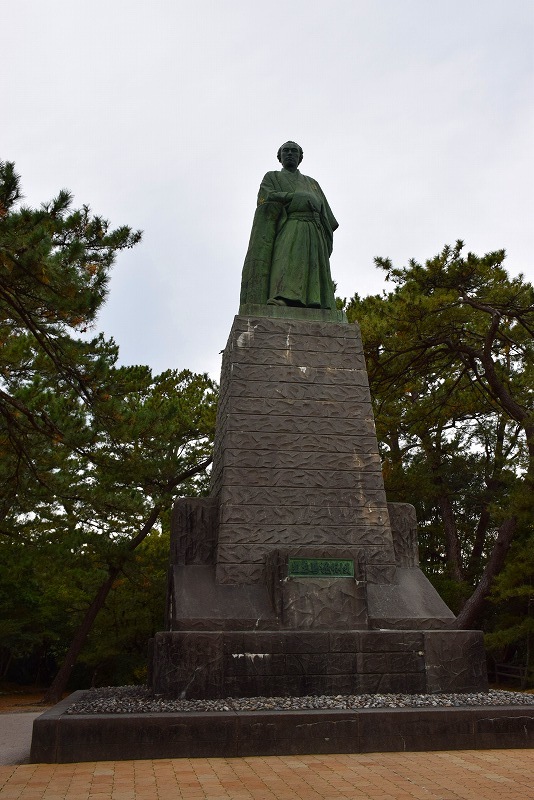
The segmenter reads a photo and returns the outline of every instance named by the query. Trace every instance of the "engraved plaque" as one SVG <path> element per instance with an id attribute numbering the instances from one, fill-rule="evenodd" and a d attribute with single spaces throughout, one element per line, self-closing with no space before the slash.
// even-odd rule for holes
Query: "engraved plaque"
<path id="1" fill-rule="evenodd" d="M 322 559 L 300 558 L 288 558 L 288 576 L 294 578 L 299 577 L 322 578 L 347 578 L 354 577 L 354 561 L 351 559 Z"/>

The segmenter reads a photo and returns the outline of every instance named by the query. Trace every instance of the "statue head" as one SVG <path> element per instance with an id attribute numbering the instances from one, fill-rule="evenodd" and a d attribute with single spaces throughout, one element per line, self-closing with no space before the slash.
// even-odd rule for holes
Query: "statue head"
<path id="1" fill-rule="evenodd" d="M 290 171 L 295 171 L 303 158 L 303 150 L 301 146 L 292 141 L 288 141 L 279 148 L 277 155 L 278 160 L 282 163 L 282 166 Z"/>

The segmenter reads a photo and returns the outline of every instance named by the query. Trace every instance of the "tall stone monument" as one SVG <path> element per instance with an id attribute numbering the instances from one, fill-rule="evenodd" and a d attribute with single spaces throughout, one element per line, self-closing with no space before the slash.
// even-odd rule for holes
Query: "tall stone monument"
<path id="1" fill-rule="evenodd" d="M 242 281 L 241 304 L 224 351 L 210 498 L 180 498 L 173 509 L 166 629 L 153 639 L 151 679 L 155 692 L 171 697 L 208 698 L 231 696 L 329 694 L 396 692 L 482 691 L 488 688 L 481 632 L 455 630 L 455 618 L 418 567 L 416 514 L 411 504 L 387 504 L 359 328 L 336 310 L 329 261 L 336 221 L 318 183 L 298 171 L 303 149 L 287 141 L 277 153 L 283 170 L 268 173 L 262 181 Z"/>

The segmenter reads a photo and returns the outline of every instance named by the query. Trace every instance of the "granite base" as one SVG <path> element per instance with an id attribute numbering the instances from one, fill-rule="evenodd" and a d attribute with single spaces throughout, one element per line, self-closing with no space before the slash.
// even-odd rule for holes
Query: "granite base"
<path id="1" fill-rule="evenodd" d="M 522 706 L 486 706 L 454 708 L 419 709 L 407 708 L 387 709 L 227 712 L 208 712 L 76 715 L 66 713 L 66 709 L 85 693 L 76 692 L 34 721 L 30 763 L 73 763 L 77 762 L 209 757 L 230 758 L 254 756 L 409 751 L 465 750 L 520 748 L 534 748 L 534 708 Z"/>

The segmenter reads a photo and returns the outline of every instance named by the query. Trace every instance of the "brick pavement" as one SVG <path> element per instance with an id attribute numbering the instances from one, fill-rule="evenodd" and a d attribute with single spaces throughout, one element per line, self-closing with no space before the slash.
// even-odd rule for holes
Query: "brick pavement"
<path id="1" fill-rule="evenodd" d="M 498 800 L 534 800 L 534 750 L 486 750 L 445 752 L 253 757 L 240 759 L 174 759 L 151 761 L 97 762 L 70 764 L 0 766 L 0 800 L 163 800 L 340 800 Z"/>

